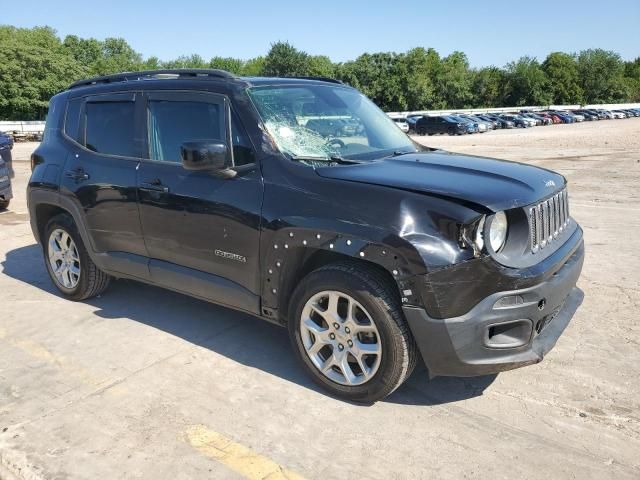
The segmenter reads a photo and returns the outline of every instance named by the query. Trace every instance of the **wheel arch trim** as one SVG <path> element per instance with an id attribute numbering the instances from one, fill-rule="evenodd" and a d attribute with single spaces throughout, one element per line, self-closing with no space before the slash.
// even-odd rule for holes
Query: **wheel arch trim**
<path id="1" fill-rule="evenodd" d="M 29 193 L 29 200 L 30 222 L 32 231 L 35 238 L 38 243 L 42 244 L 40 228 L 40 221 L 37 214 L 38 208 L 43 205 L 48 205 L 59 208 L 69 214 L 72 218 L 86 248 L 93 262 L 97 264 L 96 257 L 97 257 L 92 239 L 85 227 L 85 223 L 81 220 L 84 216 L 83 212 L 72 200 L 61 195 L 57 192 L 41 189 L 32 189 Z"/>
<path id="2" fill-rule="evenodd" d="M 296 285 L 307 273 L 329 263 L 346 259 L 371 264 L 385 271 L 388 277 L 393 280 L 403 303 L 414 304 L 418 293 L 411 288 L 411 280 L 418 274 L 424 273 L 424 264 L 416 251 L 413 256 L 399 246 L 394 246 L 352 235 L 306 228 L 283 228 L 273 235 L 270 242 L 263 242 L 262 283 L 262 314 L 266 316 L 275 316 L 280 323 L 286 323 L 286 319 L 289 299 Z"/>

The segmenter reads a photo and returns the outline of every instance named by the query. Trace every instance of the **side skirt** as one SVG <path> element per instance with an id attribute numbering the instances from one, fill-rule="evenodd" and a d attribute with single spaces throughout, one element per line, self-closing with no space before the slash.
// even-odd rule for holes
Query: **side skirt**
<path id="1" fill-rule="evenodd" d="M 223 277 L 182 266 L 159 260 L 122 252 L 109 252 L 107 253 L 94 254 L 97 265 L 104 271 L 118 278 L 126 278 L 161 287 L 196 298 L 244 312 L 271 321 L 268 317 L 261 316 L 260 296 L 254 294 L 245 288 Z"/>

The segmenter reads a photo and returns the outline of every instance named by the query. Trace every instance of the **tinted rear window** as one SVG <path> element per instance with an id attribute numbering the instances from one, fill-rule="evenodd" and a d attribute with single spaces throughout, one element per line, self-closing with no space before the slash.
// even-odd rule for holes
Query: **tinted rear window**
<path id="1" fill-rule="evenodd" d="M 77 98 L 79 99 L 74 99 L 68 102 L 65 120 L 65 124 L 64 129 L 66 135 L 74 140 L 79 141 L 79 136 L 80 114 L 82 103 L 82 98 Z"/>
<path id="2" fill-rule="evenodd" d="M 137 156 L 134 138 L 134 102 L 99 102 L 99 103 L 86 103 L 86 148 L 99 153 L 113 155 L 133 157 Z"/>

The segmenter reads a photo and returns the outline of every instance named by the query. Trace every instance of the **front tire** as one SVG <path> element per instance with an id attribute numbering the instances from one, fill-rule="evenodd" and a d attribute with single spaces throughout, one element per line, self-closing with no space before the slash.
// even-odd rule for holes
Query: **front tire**
<path id="1" fill-rule="evenodd" d="M 314 381 L 334 395 L 349 401 L 371 403 L 384 398 L 398 388 L 410 375 L 417 362 L 416 346 L 403 314 L 398 293 L 390 280 L 383 273 L 372 267 L 351 262 L 344 262 L 327 265 L 307 275 L 294 291 L 291 301 L 289 324 L 289 335 L 296 355 Z"/>
<path id="2" fill-rule="evenodd" d="M 0 200 L 0 211 L 7 210 L 9 206 L 10 202 L 10 200 Z"/>
<path id="3" fill-rule="evenodd" d="M 47 223 L 43 240 L 44 260 L 51 279 L 55 285 L 65 297 L 75 301 L 84 300 L 98 295 L 105 291 L 110 283 L 111 277 L 99 269 L 92 261 L 86 249 L 73 220 L 68 214 L 61 214 L 55 216 Z"/>

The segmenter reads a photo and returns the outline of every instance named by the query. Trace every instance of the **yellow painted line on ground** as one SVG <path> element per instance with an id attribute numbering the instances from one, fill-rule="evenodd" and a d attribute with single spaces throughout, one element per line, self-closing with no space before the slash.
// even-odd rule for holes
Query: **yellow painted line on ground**
<path id="1" fill-rule="evenodd" d="M 213 431 L 202 425 L 196 425 L 188 428 L 185 433 L 186 441 L 194 448 L 206 456 L 214 459 L 237 473 L 250 480 L 305 480 L 302 476 L 281 466 L 272 460 L 251 450 L 220 433 Z"/>
<path id="2" fill-rule="evenodd" d="M 12 337 L 8 334 L 6 330 L 0 327 L 0 340 L 11 346 L 20 350 L 31 357 L 58 368 L 65 372 L 65 374 L 69 375 L 90 386 L 96 386 L 104 384 L 112 380 L 109 378 L 97 377 L 90 371 L 80 366 L 71 364 L 65 357 L 59 356 L 53 353 L 40 343 L 27 339 L 20 339 Z"/>

